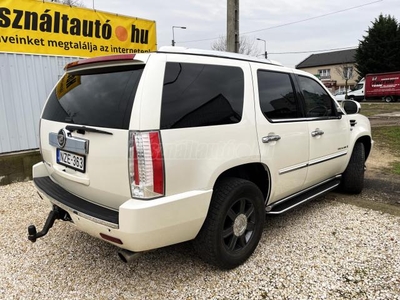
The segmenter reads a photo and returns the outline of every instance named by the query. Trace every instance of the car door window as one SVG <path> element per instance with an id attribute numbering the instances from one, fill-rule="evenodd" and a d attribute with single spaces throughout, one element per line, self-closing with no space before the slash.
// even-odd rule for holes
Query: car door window
<path id="1" fill-rule="evenodd" d="M 241 122 L 244 99 L 244 75 L 242 69 L 238 67 L 200 64 L 168 62 L 166 66 L 163 88 L 161 112 L 161 129 L 169 129 L 193 127 L 233 124 Z"/>
<path id="2" fill-rule="evenodd" d="M 298 76 L 299 85 L 305 100 L 305 107 L 306 117 L 324 117 L 335 116 L 336 112 L 334 108 L 332 99 L 322 86 L 316 81 L 308 77 L 302 76 Z"/>
<path id="3" fill-rule="evenodd" d="M 257 74 L 258 80 L 259 95 L 260 107 L 265 117 L 270 120 L 278 119 L 290 119 L 299 117 L 299 112 L 295 94 L 290 74 L 270 71 L 258 70 Z"/>

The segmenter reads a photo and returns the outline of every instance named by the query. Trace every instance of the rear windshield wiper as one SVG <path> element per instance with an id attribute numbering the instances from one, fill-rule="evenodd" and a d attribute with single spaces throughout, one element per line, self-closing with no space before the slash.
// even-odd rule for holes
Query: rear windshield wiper
<path id="1" fill-rule="evenodd" d="M 68 130 L 71 132 L 76 131 L 81 134 L 85 134 L 86 131 L 89 132 L 99 133 L 104 134 L 113 135 L 113 133 L 97 129 L 84 126 L 81 126 L 67 125 L 66 128 Z"/>

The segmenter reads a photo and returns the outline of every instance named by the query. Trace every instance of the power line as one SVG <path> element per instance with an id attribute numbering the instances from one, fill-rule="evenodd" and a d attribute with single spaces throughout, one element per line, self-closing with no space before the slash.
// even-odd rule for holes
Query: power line
<path id="1" fill-rule="evenodd" d="M 324 17 L 331 15 L 340 13 L 359 8 L 373 4 L 384 1 L 382 0 L 378 0 L 376 1 L 375 1 L 360 5 L 332 12 L 313 17 L 307 18 L 302 20 L 296 21 L 291 22 L 266 28 L 252 31 L 250 31 L 243 33 L 243 35 L 258 32 L 273 29 L 282 27 L 308 21 L 311 20 Z"/>
<path id="2" fill-rule="evenodd" d="M 269 52 L 269 54 L 293 54 L 312 53 L 319 53 L 324 52 L 345 50 L 352 49 L 356 49 L 360 46 L 351 46 L 347 47 L 344 47 L 327 49 L 311 50 L 296 51 L 286 52 Z M 394 38 L 396 39 L 390 40 L 382 41 L 378 43 L 370 42 L 368 43 L 374 45 L 377 47 L 381 46 L 379 47 L 385 46 L 389 44 L 396 43 L 400 42 L 400 39 Z"/>
<path id="3" fill-rule="evenodd" d="M 375 1 L 360 5 L 340 10 L 321 15 L 304 19 L 283 24 L 265 28 L 252 31 L 245 32 L 240 35 L 243 35 L 263 31 L 274 29 L 299 23 L 304 22 L 315 19 L 325 17 L 331 15 L 340 13 L 359 8 L 374 4 L 380 2 L 384 1 L 382 0 L 378 0 L 376 1 Z M 194 40 L 186 41 L 182 41 L 179 43 L 186 43 L 199 42 L 213 40 L 218 39 L 221 37 L 216 37 L 214 38 L 210 38 Z"/>
<path id="4" fill-rule="evenodd" d="M 324 52 L 334 51 L 336 50 L 338 51 L 343 50 L 356 49 L 357 47 L 358 46 L 354 46 L 350 47 L 334 48 L 329 49 L 311 50 L 301 51 L 283 52 L 269 52 L 269 54 L 300 54 L 307 53 Z"/>

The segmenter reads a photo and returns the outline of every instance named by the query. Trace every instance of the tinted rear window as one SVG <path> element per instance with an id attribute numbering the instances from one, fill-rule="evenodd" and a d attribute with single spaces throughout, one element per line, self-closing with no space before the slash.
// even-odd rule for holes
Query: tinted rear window
<path id="1" fill-rule="evenodd" d="M 165 129 L 232 124 L 240 122 L 242 116 L 244 92 L 244 77 L 242 69 L 238 67 L 211 65 L 184 63 L 167 63 L 165 73 L 164 84 L 162 98 L 161 121 L 161 129 Z"/>
<path id="2" fill-rule="evenodd" d="M 122 69 L 109 68 L 97 69 L 74 74 L 65 74 L 52 93 L 45 107 L 42 118 L 49 120 L 84 125 L 112 128 L 121 129 L 128 129 L 134 99 L 137 88 L 144 66 L 129 66 L 128 71 L 126 66 Z"/>

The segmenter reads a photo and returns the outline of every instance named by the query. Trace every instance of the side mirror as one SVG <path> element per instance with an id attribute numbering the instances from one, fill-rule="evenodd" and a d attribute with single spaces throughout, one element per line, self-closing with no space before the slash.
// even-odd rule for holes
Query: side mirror
<path id="1" fill-rule="evenodd" d="M 347 114 L 356 114 L 360 112 L 361 108 L 360 102 L 359 104 L 358 102 L 351 100 L 346 100 L 342 101 L 342 107 L 346 113 Z"/>

